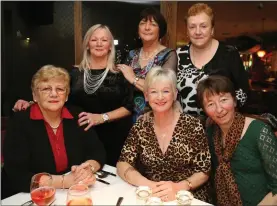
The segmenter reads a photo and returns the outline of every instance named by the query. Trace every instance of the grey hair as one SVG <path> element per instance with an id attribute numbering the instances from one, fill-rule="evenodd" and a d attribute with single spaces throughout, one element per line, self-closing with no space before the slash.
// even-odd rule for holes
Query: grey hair
<path id="1" fill-rule="evenodd" d="M 85 69 L 89 69 L 90 67 L 90 63 L 91 57 L 88 49 L 87 48 L 88 44 L 93 33 L 98 29 L 105 29 L 108 34 L 110 37 L 111 51 L 109 51 L 108 58 L 107 67 L 111 72 L 115 73 L 117 71 L 113 70 L 115 69 L 115 63 L 114 65 L 115 59 L 115 53 L 114 38 L 108 26 L 100 24 L 96 24 L 89 28 L 89 29 L 86 33 L 83 42 L 83 58 L 79 66 L 79 68 L 80 70 Z"/>
<path id="2" fill-rule="evenodd" d="M 174 71 L 171 69 L 163 68 L 159 66 L 158 66 L 151 68 L 149 72 L 147 73 L 144 84 L 144 92 L 146 92 L 152 84 L 158 81 L 164 80 L 168 80 L 170 83 L 174 92 L 177 92 L 177 79 L 175 71 Z"/>

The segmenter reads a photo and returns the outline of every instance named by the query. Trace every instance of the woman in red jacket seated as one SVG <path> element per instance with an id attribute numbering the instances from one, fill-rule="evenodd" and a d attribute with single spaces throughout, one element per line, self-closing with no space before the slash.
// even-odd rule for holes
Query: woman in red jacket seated
<path id="1" fill-rule="evenodd" d="M 67 100 L 70 91 L 69 87 L 70 77 L 65 69 L 55 67 L 51 65 L 46 65 L 41 68 L 33 77 L 31 86 L 32 90 L 34 103 L 25 111 L 15 113 L 8 127 L 4 145 L 4 152 L 5 162 L 2 177 L 3 182 L 2 189 L 6 193 L 4 196 L 11 195 L 18 192 L 29 192 L 31 179 L 34 174 L 42 172 L 52 173 L 53 181 L 54 188 L 67 188 L 81 181 L 88 185 L 94 184 L 95 180 L 94 172 L 98 170 L 103 166 L 105 159 L 105 150 L 93 128 L 85 132 L 83 127 L 79 127 L 77 120 L 80 110 L 77 108 L 66 108 L 64 105 Z M 43 176 L 40 178 L 47 178 Z"/>

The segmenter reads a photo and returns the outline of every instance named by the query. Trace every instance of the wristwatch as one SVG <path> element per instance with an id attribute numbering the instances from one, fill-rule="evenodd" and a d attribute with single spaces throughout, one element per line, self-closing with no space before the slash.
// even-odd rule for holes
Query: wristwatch
<path id="1" fill-rule="evenodd" d="M 102 114 L 103 121 L 105 122 L 109 121 L 110 118 L 109 117 L 107 113 L 103 113 L 105 114 Z"/>

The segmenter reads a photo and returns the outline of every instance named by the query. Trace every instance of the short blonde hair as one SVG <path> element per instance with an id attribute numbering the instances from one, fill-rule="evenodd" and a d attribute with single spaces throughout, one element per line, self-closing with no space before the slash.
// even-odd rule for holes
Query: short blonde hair
<path id="1" fill-rule="evenodd" d="M 185 19 L 187 23 L 188 18 L 192 16 L 195 16 L 203 12 L 210 17 L 212 26 L 213 28 L 215 24 L 214 13 L 211 7 L 204 3 L 195 3 L 197 4 L 193 4 L 189 9 L 187 13 L 187 15 Z"/>
<path id="2" fill-rule="evenodd" d="M 159 66 L 158 66 L 151 68 L 149 72 L 147 73 L 144 84 L 144 92 L 146 92 L 152 84 L 153 84 L 158 81 L 162 81 L 165 80 L 169 81 L 171 85 L 174 92 L 175 94 L 177 87 L 177 82 L 176 73 L 171 69 L 163 68 Z"/>
<path id="3" fill-rule="evenodd" d="M 56 67 L 52 65 L 46 65 L 42 67 L 33 75 L 31 85 L 32 92 L 35 92 L 35 90 L 41 82 L 47 82 L 52 79 L 62 79 L 63 83 L 65 83 L 66 87 L 66 94 L 68 95 L 70 91 L 70 76 L 68 72 L 63 68 L 59 67 Z"/>
<path id="4" fill-rule="evenodd" d="M 99 29 L 103 29 L 107 32 L 110 37 L 109 39 L 110 41 L 111 47 L 111 51 L 109 51 L 108 58 L 107 68 L 112 72 L 117 72 L 113 69 L 115 69 L 115 53 L 114 38 L 108 26 L 100 24 L 97 24 L 93 26 L 89 28 L 89 29 L 86 33 L 83 42 L 83 58 L 79 66 L 79 67 L 80 70 L 85 69 L 89 69 L 90 67 L 90 62 L 91 58 L 89 50 L 87 48 L 91 37 L 95 31 Z"/>

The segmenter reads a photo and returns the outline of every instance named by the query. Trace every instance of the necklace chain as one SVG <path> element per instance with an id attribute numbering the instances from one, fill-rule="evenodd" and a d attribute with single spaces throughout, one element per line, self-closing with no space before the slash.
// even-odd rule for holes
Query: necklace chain
<path id="1" fill-rule="evenodd" d="M 139 55 L 139 59 L 142 60 L 148 60 L 152 58 L 153 58 L 153 57 L 157 52 L 159 48 L 160 47 L 157 48 L 152 52 L 149 53 L 151 54 L 146 57 L 145 56 L 144 52 L 145 53 L 143 50 L 143 48 L 141 48 Z"/>
<path id="2" fill-rule="evenodd" d="M 193 45 L 191 45 L 192 47 L 191 46 L 192 52 L 191 51 L 192 56 L 191 61 L 196 68 L 196 63 L 195 59 L 196 61 L 194 53 L 195 52 L 193 48 Z M 210 53 L 212 48 L 213 42 L 213 40 L 210 45 L 209 51 Z M 207 64 L 201 66 L 203 67 L 199 68 L 202 70 L 205 66 Z"/>
<path id="3" fill-rule="evenodd" d="M 90 69 L 84 69 L 84 89 L 87 94 L 93 94 L 101 85 L 106 77 L 109 70 L 107 67 L 103 72 L 98 75 L 95 75 L 91 74 Z"/>
<path id="4" fill-rule="evenodd" d="M 48 123 L 49 125 L 52 129 L 56 129 L 60 126 L 61 122 L 55 127 L 51 126 L 50 123 Z"/>

